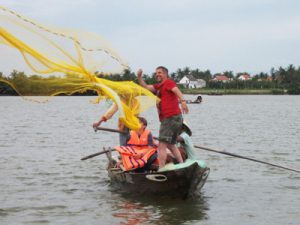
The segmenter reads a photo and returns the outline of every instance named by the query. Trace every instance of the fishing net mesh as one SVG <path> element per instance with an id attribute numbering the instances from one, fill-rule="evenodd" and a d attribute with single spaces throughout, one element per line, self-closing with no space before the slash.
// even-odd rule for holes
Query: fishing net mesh
<path id="1" fill-rule="evenodd" d="M 117 82 L 97 77 L 95 74 L 100 74 L 104 75 L 117 73 L 129 67 L 127 63 L 110 47 L 109 43 L 100 36 L 92 33 L 75 30 L 56 28 L 42 25 L 32 20 L 26 18 L 7 8 L 0 6 L 0 44 L 8 46 L 19 52 L 23 59 L 16 59 L 15 64 L 20 63 L 20 60 L 25 61 L 34 74 L 29 76 L 5 77 L 0 77 L 0 81 L 10 85 L 20 96 L 52 96 L 62 94 L 70 95 L 77 92 L 85 92 L 89 90 L 95 91 L 98 95 L 95 103 L 103 99 L 110 99 L 117 104 L 119 111 L 118 115 L 121 121 L 128 127 L 135 130 L 141 126 L 135 116 L 156 104 L 157 99 L 152 93 L 131 81 Z"/>

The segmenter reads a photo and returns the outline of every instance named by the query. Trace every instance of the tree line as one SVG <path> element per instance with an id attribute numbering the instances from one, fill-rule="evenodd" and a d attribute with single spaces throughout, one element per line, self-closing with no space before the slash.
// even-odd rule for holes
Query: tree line
<path id="1" fill-rule="evenodd" d="M 252 79 L 244 81 L 239 79 L 239 76 L 246 74 L 251 75 L 247 72 L 240 72 L 235 74 L 231 71 L 225 71 L 221 73 L 212 74 L 210 70 L 202 71 L 198 69 L 191 69 L 188 67 L 176 69 L 178 70 L 169 74 L 171 79 L 178 83 L 184 76 L 191 75 L 195 78 L 205 80 L 207 85 L 206 88 L 211 89 L 277 89 L 287 90 L 287 94 L 300 94 L 300 67 L 296 68 L 294 65 L 290 65 L 286 68 L 280 67 L 278 69 L 272 68 L 269 73 L 264 73 L 262 72 L 251 76 Z M 27 76 L 24 72 L 14 71 L 5 78 L 13 83 L 20 83 L 24 86 L 28 85 L 28 89 L 30 89 L 30 81 L 35 81 L 40 80 L 51 79 L 51 77 L 46 78 L 36 75 L 31 75 Z M 137 82 L 137 75 L 129 69 L 126 69 L 122 73 L 118 74 L 105 75 L 100 73 L 95 73 L 98 77 L 115 81 L 132 81 Z M 17 93 L 9 86 L 6 83 L 0 82 L 0 95 L 17 95 Z M 144 74 L 144 80 L 149 84 L 155 83 L 155 73 L 151 74 Z M 215 81 L 212 79 L 219 75 L 224 75 L 231 79 L 227 82 Z M 95 95 L 93 91 L 88 93 L 84 93 L 84 95 Z M 3 73 L 0 72 L 0 79 L 4 77 Z M 182 85 L 180 88 L 185 89 Z"/>

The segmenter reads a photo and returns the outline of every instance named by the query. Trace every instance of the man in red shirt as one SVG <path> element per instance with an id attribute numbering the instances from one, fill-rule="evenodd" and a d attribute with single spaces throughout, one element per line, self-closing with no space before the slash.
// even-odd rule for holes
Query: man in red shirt
<path id="1" fill-rule="evenodd" d="M 149 85 L 144 81 L 142 77 L 143 72 L 140 68 L 137 72 L 138 81 L 140 85 L 149 90 L 155 94 L 161 99 L 157 106 L 158 110 L 159 118 L 161 123 L 159 133 L 159 143 L 158 150 L 159 168 L 164 167 L 166 161 L 167 155 L 167 148 L 170 149 L 179 163 L 184 162 L 179 151 L 175 144 L 176 144 L 176 139 L 179 134 L 182 124 L 183 120 L 180 108 L 179 107 L 178 100 L 181 104 L 183 114 L 184 113 L 188 113 L 188 108 L 186 103 L 181 92 L 173 80 L 169 79 L 168 74 L 168 69 L 162 66 L 156 67 L 156 72 L 155 77 L 158 83 L 153 85 Z"/>

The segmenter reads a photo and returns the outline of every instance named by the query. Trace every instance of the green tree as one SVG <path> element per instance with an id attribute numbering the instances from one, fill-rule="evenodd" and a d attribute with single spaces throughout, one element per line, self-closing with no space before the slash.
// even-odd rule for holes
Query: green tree
<path id="1" fill-rule="evenodd" d="M 233 71 L 227 71 L 223 72 L 223 75 L 227 76 L 228 78 L 232 78 L 233 79 L 234 78 L 234 74 Z"/>
<path id="2" fill-rule="evenodd" d="M 191 71 L 191 75 L 197 79 L 202 79 L 206 81 L 207 83 L 210 79 L 211 81 L 212 76 L 211 72 L 209 71 L 211 70 L 201 71 L 198 69 L 196 69 Z"/>
<path id="3" fill-rule="evenodd" d="M 136 74 L 130 71 L 132 70 L 128 69 L 125 69 L 122 75 L 123 81 L 136 81 L 137 79 L 136 75 L 134 75 Z"/>

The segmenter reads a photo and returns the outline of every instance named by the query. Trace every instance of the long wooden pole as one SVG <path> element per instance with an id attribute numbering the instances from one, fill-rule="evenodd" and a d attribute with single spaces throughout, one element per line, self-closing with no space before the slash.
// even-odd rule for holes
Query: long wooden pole
<path id="1" fill-rule="evenodd" d="M 218 150 L 209 148 L 207 147 L 194 145 L 194 147 L 200 149 L 204 150 L 221 154 L 228 155 L 234 157 L 243 159 L 253 161 L 255 162 L 264 164 L 279 168 L 295 172 L 300 173 L 300 171 L 298 170 L 289 168 L 271 163 L 259 160 L 256 159 L 243 156 L 228 152 Z M 94 130 L 96 131 L 96 129 L 99 130 L 107 131 L 111 132 L 124 133 L 124 132 L 114 129 L 98 127 Z M 98 154 L 94 156 L 96 156 L 102 154 L 107 152 L 108 151 L 104 152 L 103 150 L 103 153 L 96 153 L 94 154 Z M 157 137 L 153 137 L 154 139 L 158 139 Z M 92 157 L 94 157 L 93 155 Z M 91 158 L 90 156 L 89 158 Z M 84 160 L 83 158 L 82 160 Z"/>
<path id="2" fill-rule="evenodd" d="M 234 157 L 235 157 L 252 161 L 259 163 L 260 163 L 272 166 L 283 169 L 288 170 L 295 172 L 300 173 L 300 171 L 298 170 L 293 169 L 278 165 L 272 163 L 266 162 L 259 160 L 243 156 L 228 152 L 216 150 L 217 149 L 212 149 L 207 147 L 201 146 L 196 146 L 196 145 L 193 147 L 198 148 L 204 150 L 213 152 L 222 154 L 227 155 Z"/>

